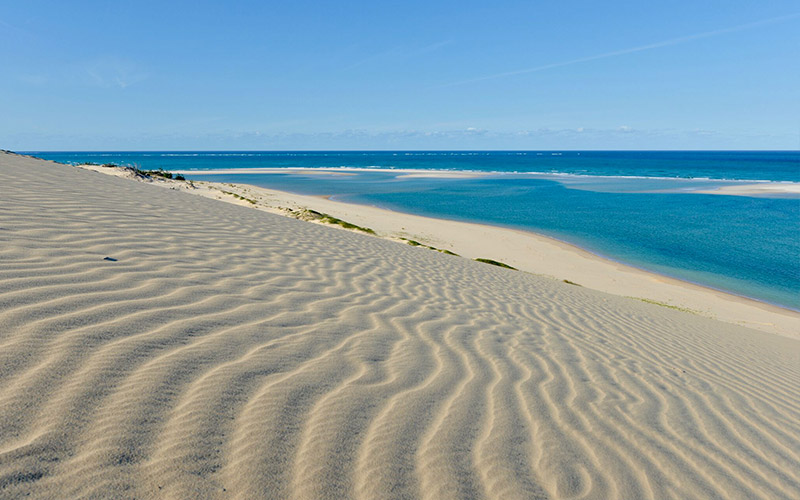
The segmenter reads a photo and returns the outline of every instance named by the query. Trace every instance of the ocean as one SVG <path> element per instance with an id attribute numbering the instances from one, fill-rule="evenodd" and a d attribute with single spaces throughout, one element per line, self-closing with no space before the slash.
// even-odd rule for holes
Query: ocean
<path id="1" fill-rule="evenodd" d="M 698 192 L 723 186 L 760 183 L 766 186 L 800 184 L 800 151 L 765 152 L 715 152 L 508 151 L 244 152 L 29 152 L 35 156 L 66 163 L 95 162 L 137 166 L 144 169 L 182 170 L 189 179 L 245 183 L 305 194 L 331 195 L 335 199 L 428 216 L 482 223 L 533 231 L 566 241 L 613 260 L 721 290 L 800 310 L 800 195 L 738 196 L 705 194 Z M 307 175 L 290 171 L 273 173 L 239 170 L 294 168 L 336 169 L 349 175 Z M 481 176 L 438 177 L 409 175 L 419 170 L 473 173 Z"/>

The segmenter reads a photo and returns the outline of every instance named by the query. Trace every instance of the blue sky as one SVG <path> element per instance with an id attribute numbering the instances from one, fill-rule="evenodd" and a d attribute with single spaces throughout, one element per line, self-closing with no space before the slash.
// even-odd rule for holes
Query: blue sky
<path id="1" fill-rule="evenodd" d="M 800 4 L 797 0 L 760 2 L 747 1 L 594 2 L 470 1 L 230 2 L 0 1 L 0 148 L 21 150 L 332 149 L 800 149 Z"/>

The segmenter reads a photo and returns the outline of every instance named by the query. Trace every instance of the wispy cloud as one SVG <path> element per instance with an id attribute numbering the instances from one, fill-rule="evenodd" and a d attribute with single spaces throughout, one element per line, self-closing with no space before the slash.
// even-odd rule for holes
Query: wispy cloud
<path id="1" fill-rule="evenodd" d="M 84 67 L 85 74 L 91 84 L 103 87 L 117 87 L 122 89 L 126 88 L 147 78 L 147 74 L 136 63 L 118 58 L 105 58 L 89 62 Z"/>
<path id="2" fill-rule="evenodd" d="M 692 41 L 751 29 L 767 25 L 786 21 L 800 17 L 800 12 L 762 20 L 726 28 L 679 37 L 644 45 L 595 55 L 528 68 L 479 77 L 444 84 L 437 87 L 447 87 L 532 73 L 550 69 L 619 56 L 665 47 L 677 45 Z"/>
<path id="3" fill-rule="evenodd" d="M 433 52 L 454 42 L 451 40 L 443 40 L 418 48 L 401 48 L 397 47 L 373 54 L 344 67 L 343 70 L 348 71 L 371 62 L 387 59 L 407 59 L 416 57 L 428 53 Z"/>
<path id="4" fill-rule="evenodd" d="M 399 49 L 394 48 L 370 55 L 352 63 L 342 68 L 345 71 L 349 71 L 356 68 L 373 61 L 379 60 L 387 58 L 394 56 L 398 56 L 400 53 Z"/>

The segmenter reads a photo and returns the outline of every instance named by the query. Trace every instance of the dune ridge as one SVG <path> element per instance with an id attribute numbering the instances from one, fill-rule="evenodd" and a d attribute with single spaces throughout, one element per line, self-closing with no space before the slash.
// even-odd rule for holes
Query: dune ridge
<path id="1" fill-rule="evenodd" d="M 0 153 L 0 413 L 0 497 L 77 498 L 798 498 L 800 489 L 800 342 L 794 340 L 543 278 L 203 198 L 31 158 Z"/>

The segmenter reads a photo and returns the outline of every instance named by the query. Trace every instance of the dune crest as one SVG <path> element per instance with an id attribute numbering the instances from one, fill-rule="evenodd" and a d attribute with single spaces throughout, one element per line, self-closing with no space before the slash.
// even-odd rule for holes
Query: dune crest
<path id="1" fill-rule="evenodd" d="M 800 498 L 800 341 L 544 278 L 301 221 L 50 162 L 0 153 L 0 476 L 0 497 L 67 498 L 629 498 Z"/>

